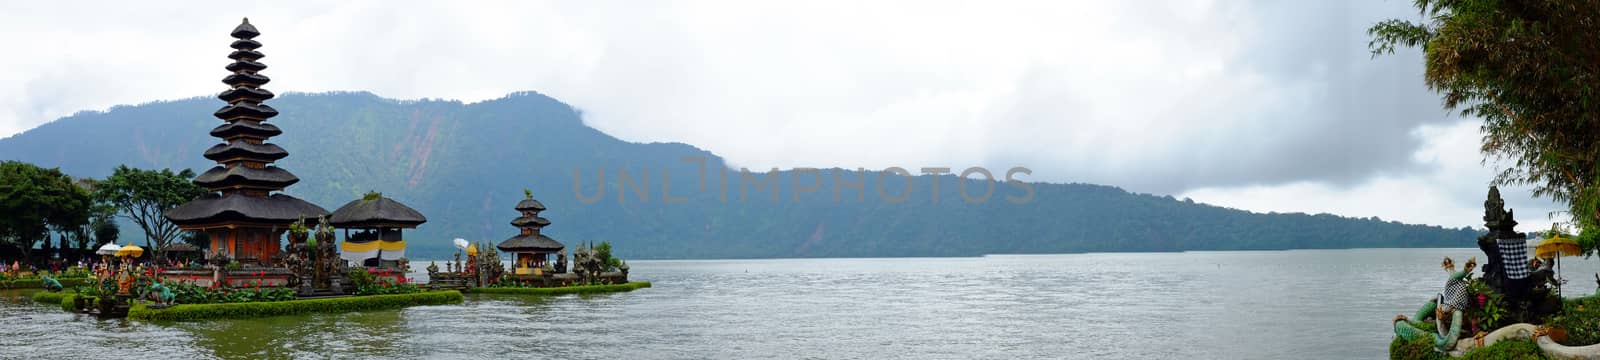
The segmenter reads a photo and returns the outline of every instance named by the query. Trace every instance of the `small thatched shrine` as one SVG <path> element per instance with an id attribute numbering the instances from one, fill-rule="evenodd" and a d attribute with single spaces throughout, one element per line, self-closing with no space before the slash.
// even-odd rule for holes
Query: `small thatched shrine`
<path id="1" fill-rule="evenodd" d="M 380 192 L 367 193 L 363 198 L 349 202 L 336 210 L 329 220 L 332 225 L 345 231 L 344 241 L 341 246 L 341 258 L 359 266 L 378 267 L 387 262 L 391 264 L 405 258 L 406 244 L 402 235 L 402 229 L 413 229 L 427 220 L 421 213 L 404 204 L 383 196 Z M 351 234 L 352 229 L 358 230 Z"/>

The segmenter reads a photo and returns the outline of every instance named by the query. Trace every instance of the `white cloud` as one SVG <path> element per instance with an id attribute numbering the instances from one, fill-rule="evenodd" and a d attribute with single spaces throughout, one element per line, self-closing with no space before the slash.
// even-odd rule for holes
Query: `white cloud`
<path id="1" fill-rule="evenodd" d="M 1480 184 L 1489 178 L 1481 168 L 1431 168 L 1409 156 L 1428 138 L 1411 132 L 1452 121 L 1422 84 L 1420 60 L 1415 52 L 1370 60 L 1363 30 L 1378 19 L 1417 16 L 1407 2 L 1171 1 L 1118 2 L 1058 1 L 981 3 L 953 1 L 660 2 L 441 2 L 102 3 L 0 2 L 0 42 L 13 50 L 0 59 L 0 137 L 81 110 L 215 93 L 222 88 L 228 30 L 246 15 L 261 29 L 272 91 L 368 90 L 387 97 L 483 100 L 522 90 L 538 90 L 583 109 L 586 123 L 629 141 L 681 141 L 703 147 L 749 168 L 809 166 L 908 167 L 1029 166 L 1038 180 L 1112 184 L 1143 192 L 1180 193 L 1245 208 L 1302 211 L 1326 208 L 1349 214 L 1426 213 L 1482 196 L 1481 185 L 1416 189 L 1415 178 Z M 1433 191 L 1440 202 L 1395 201 L 1383 195 L 1402 190 Z M 1440 223 L 1455 224 L 1455 216 L 1439 216 Z"/>
<path id="2" fill-rule="evenodd" d="M 1483 202 L 1487 194 L 1488 182 L 1494 175 L 1493 167 L 1480 164 L 1482 158 L 1477 151 L 1480 137 L 1477 120 L 1467 120 L 1444 126 L 1423 126 L 1413 133 L 1424 141 L 1424 146 L 1413 155 L 1412 160 L 1427 171 L 1396 175 L 1381 175 L 1350 187 L 1339 187 L 1312 182 L 1225 188 L 1205 188 L 1188 191 L 1181 195 L 1201 202 L 1256 211 L 1327 213 L 1358 217 L 1377 216 L 1386 220 L 1449 226 L 1483 228 Z M 1551 214 L 1565 208 L 1544 199 L 1534 199 L 1526 187 L 1506 187 L 1501 189 L 1507 208 L 1515 210 L 1520 231 L 1548 230 L 1552 222 L 1569 220 L 1564 214 Z"/>

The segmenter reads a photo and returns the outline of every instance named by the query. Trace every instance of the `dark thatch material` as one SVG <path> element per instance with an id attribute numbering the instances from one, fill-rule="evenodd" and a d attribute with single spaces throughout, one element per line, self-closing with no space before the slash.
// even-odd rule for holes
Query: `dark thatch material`
<path id="1" fill-rule="evenodd" d="M 516 205 L 514 209 L 520 211 L 542 211 L 546 210 L 545 206 L 537 200 L 530 198 L 528 198 L 521 201 Z"/>
<path id="2" fill-rule="evenodd" d="M 247 102 L 240 102 L 240 103 L 228 105 L 220 109 L 213 114 L 217 118 L 225 120 L 244 117 L 264 120 L 275 116 L 279 114 L 277 110 L 267 105 Z"/>
<path id="3" fill-rule="evenodd" d="M 286 170 L 276 167 L 266 167 L 259 169 L 242 166 L 228 168 L 221 166 L 216 166 L 195 178 L 192 182 L 203 187 L 215 189 L 237 185 L 242 185 L 251 187 L 281 189 L 300 181 L 297 177 Z"/>
<path id="4" fill-rule="evenodd" d="M 218 95 L 218 99 L 231 103 L 236 100 L 245 99 L 255 100 L 257 102 L 264 101 L 273 98 L 275 95 L 269 90 L 257 88 L 242 87 L 240 88 L 234 88 L 224 91 Z M 266 66 L 263 64 L 252 62 L 237 62 L 229 65 L 230 68 L 237 65 L 242 69 L 254 68 L 258 67 L 263 70 Z"/>
<path id="5" fill-rule="evenodd" d="M 253 61 L 265 57 L 264 53 L 252 50 L 239 50 L 231 52 L 228 56 L 228 58 L 239 61 Z"/>
<path id="6" fill-rule="evenodd" d="M 251 135 L 261 138 L 265 138 L 275 136 L 282 134 L 281 129 L 272 124 L 258 123 L 246 121 L 237 121 L 239 122 L 228 123 L 219 126 L 210 131 L 210 135 L 224 139 L 240 135 Z"/>
<path id="7" fill-rule="evenodd" d="M 253 50 L 261 47 L 263 45 L 259 42 L 254 40 L 244 39 L 240 39 L 242 40 L 237 40 L 230 44 L 231 48 L 239 50 Z"/>
<path id="8" fill-rule="evenodd" d="M 227 144 L 218 144 L 205 151 L 203 156 L 208 159 L 216 161 L 221 161 L 226 159 L 241 158 L 265 162 L 269 162 L 287 157 L 289 153 L 277 145 L 269 143 L 253 144 L 246 142 Z"/>
<path id="9" fill-rule="evenodd" d="M 225 66 L 225 69 L 231 72 L 250 71 L 258 72 L 266 69 L 267 65 L 253 61 L 244 61 L 240 60 Z"/>
<path id="10" fill-rule="evenodd" d="M 270 78 L 264 75 L 252 73 L 236 73 L 227 76 L 221 81 L 224 83 L 231 86 L 239 86 L 243 85 L 248 86 L 257 86 L 264 85 L 270 82 Z"/>
<path id="11" fill-rule="evenodd" d="M 231 36 L 238 39 L 242 39 L 246 40 L 251 39 L 260 35 L 260 32 L 252 25 L 248 22 L 248 18 L 243 18 L 241 24 L 237 26 L 230 33 Z"/>
<path id="12" fill-rule="evenodd" d="M 386 197 L 378 196 L 374 199 L 360 199 L 347 203 L 336 210 L 328 220 L 333 226 L 341 228 L 361 228 L 394 227 L 413 228 L 427 221 L 421 213 L 406 205 Z"/>
<path id="13" fill-rule="evenodd" d="M 518 227 L 530 227 L 541 228 L 550 225 L 550 221 L 541 217 L 536 216 L 532 217 L 518 217 L 511 222 L 511 225 Z"/>
<path id="14" fill-rule="evenodd" d="M 519 235 L 508 239 L 500 243 L 496 248 L 506 252 L 542 252 L 549 253 L 558 252 L 564 249 L 564 245 L 548 237 L 538 234 L 528 234 L 526 235 Z"/>
<path id="15" fill-rule="evenodd" d="M 228 221 L 279 224 L 287 225 L 303 217 L 312 219 L 329 214 L 326 210 L 319 206 L 285 194 L 275 194 L 264 197 L 259 197 L 236 194 L 224 196 L 215 193 L 211 193 L 169 210 L 164 214 L 167 219 L 180 226 L 218 223 Z"/>

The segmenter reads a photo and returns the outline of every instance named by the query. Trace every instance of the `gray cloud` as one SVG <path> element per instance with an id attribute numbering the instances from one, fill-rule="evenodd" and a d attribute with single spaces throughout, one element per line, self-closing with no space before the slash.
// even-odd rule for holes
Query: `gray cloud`
<path id="1" fill-rule="evenodd" d="M 1012 2 L 977 5 L 968 2 L 482 3 L 467 4 L 363 2 L 330 5 L 313 2 L 264 5 L 15 3 L 0 5 L 0 41 L 37 51 L 0 60 L 0 82 L 28 85 L 0 90 L 0 133 L 11 133 L 77 110 L 212 93 L 218 89 L 227 30 L 244 14 L 262 28 L 275 91 L 369 90 L 388 97 L 481 100 L 531 88 L 581 107 L 586 123 L 630 141 L 683 141 L 717 152 L 735 164 L 755 168 L 808 166 L 889 167 L 1031 166 L 1036 180 L 1114 184 L 1140 192 L 1180 193 L 1184 190 L 1318 182 L 1345 189 L 1377 176 L 1423 172 L 1429 165 L 1411 160 L 1422 139 L 1412 133 L 1420 126 L 1453 121 L 1421 85 L 1421 62 L 1416 52 L 1370 60 L 1364 28 L 1383 18 L 1416 16 L 1405 2 L 1263 2 Z"/>

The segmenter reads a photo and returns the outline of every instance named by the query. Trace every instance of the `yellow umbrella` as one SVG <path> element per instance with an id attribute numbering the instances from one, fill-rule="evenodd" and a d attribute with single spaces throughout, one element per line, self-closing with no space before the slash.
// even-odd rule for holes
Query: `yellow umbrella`
<path id="1" fill-rule="evenodd" d="M 1566 256 L 1574 256 L 1581 255 L 1581 248 L 1574 240 L 1555 235 L 1541 242 L 1536 248 L 1535 255 L 1540 258 L 1550 258 Z"/>
<path id="2" fill-rule="evenodd" d="M 1559 257 L 1581 255 L 1582 251 L 1579 245 L 1574 241 L 1570 239 L 1560 237 L 1559 233 L 1545 240 L 1538 245 L 1535 250 L 1536 257 L 1541 258 L 1552 258 L 1556 259 L 1557 271 L 1556 269 L 1557 278 L 1556 283 L 1557 291 L 1560 292 L 1561 284 L 1564 280 L 1559 279 L 1560 267 Z"/>
<path id="3" fill-rule="evenodd" d="M 477 249 L 476 244 L 471 244 L 473 245 L 469 245 L 466 249 L 466 252 L 468 256 L 475 256 L 479 253 Z"/>
<path id="4" fill-rule="evenodd" d="M 121 257 L 138 257 L 142 255 L 144 251 L 144 249 L 135 245 L 130 244 L 122 247 L 117 251 L 116 256 Z"/>

